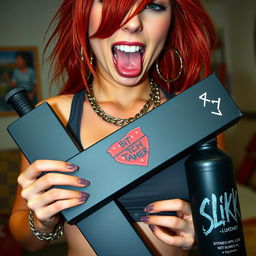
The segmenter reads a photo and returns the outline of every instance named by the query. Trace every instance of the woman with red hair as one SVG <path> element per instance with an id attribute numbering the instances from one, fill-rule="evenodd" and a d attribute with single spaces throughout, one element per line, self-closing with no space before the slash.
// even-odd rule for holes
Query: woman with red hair
<path id="1" fill-rule="evenodd" d="M 54 41 L 55 45 L 51 55 L 54 72 L 53 81 L 62 78 L 63 86 L 59 96 L 47 99 L 64 124 L 71 130 L 84 149 L 129 123 L 191 86 L 209 74 L 210 57 L 214 42 L 214 28 L 199 0 L 142 0 L 138 1 L 128 0 L 64 0 L 55 17 L 57 24 L 47 46 Z M 21 167 L 16 198 L 10 220 L 10 228 L 16 240 L 26 248 L 32 251 L 40 250 L 48 244 L 47 238 L 52 236 L 57 237 L 61 229 L 60 211 L 86 202 L 90 195 L 76 191 L 76 187 L 90 186 L 90 181 L 63 173 L 75 172 L 79 167 L 67 162 L 44 160 L 39 160 L 30 164 L 22 157 Z M 194 244 L 194 231 L 184 170 L 184 160 L 180 160 L 172 171 L 168 168 L 130 191 L 120 198 L 120 202 L 130 213 L 139 231 L 146 239 L 157 255 L 188 255 L 188 251 Z M 95 254 L 76 226 L 64 225 L 64 232 L 68 245 L 68 256 L 91 255 Z M 74 186 L 74 191 L 51 187 L 55 185 L 67 185 Z M 39 174 L 54 170 L 54 173 L 50 172 L 39 178 Z M 30 226 L 27 222 L 30 217 Z"/>

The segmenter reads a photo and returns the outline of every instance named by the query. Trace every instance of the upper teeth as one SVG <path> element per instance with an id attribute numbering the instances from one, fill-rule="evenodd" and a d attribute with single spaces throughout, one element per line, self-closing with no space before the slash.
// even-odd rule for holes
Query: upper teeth
<path id="1" fill-rule="evenodd" d="M 141 50 L 143 48 L 140 46 L 135 46 L 121 45 L 117 45 L 113 47 L 116 48 L 118 50 L 126 52 L 137 52 Z"/>

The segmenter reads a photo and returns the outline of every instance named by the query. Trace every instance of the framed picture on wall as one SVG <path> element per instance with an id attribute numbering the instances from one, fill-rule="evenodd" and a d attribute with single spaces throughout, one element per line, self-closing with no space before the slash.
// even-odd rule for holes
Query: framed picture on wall
<path id="1" fill-rule="evenodd" d="M 37 47 L 0 47 L 0 116 L 9 116 L 17 114 L 13 111 L 12 107 L 5 102 L 5 97 L 8 92 L 17 87 L 24 87 L 26 90 L 29 97 L 35 105 L 42 97 L 41 89 L 39 64 L 38 51 Z"/>

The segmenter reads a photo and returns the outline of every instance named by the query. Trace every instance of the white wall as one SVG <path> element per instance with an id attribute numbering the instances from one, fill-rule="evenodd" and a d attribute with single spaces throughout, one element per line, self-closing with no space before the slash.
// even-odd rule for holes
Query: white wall
<path id="1" fill-rule="evenodd" d="M 254 36 L 253 25 L 255 25 L 256 13 L 256 0 L 250 0 L 241 1 L 237 0 L 230 0 L 226 2 L 226 6 L 230 29 L 229 30 L 229 44 L 231 56 L 232 70 L 233 94 L 236 101 L 242 110 L 247 111 L 252 111 L 256 112 L 256 102 L 255 98 L 256 94 L 256 59 L 255 48 L 256 44 Z M 236 126 L 228 131 L 227 136 L 227 140 L 229 144 L 229 149 L 235 157 L 235 164 L 239 165 L 244 155 L 244 149 L 249 140 L 256 131 L 256 120 L 252 120 L 244 119 Z M 240 8 L 237 8 L 238 4 Z"/>
<path id="2" fill-rule="evenodd" d="M 39 50 L 40 56 L 44 47 L 43 39 L 47 28 L 58 7 L 62 0 L 1 0 L 0 5 L 0 46 L 37 46 Z M 0 117 L 0 149 L 14 148 L 15 146 L 10 137 L 6 131 L 6 126 L 18 117 Z M 40 64 L 41 81 L 43 98 L 46 98 L 50 95 L 48 90 L 50 85 L 48 75 L 49 65 L 45 64 L 42 69 L 40 57 L 39 66 Z M 56 94 L 58 90 L 52 90 L 51 94 Z"/>
<path id="3" fill-rule="evenodd" d="M 212 16 L 214 21 L 218 27 L 222 28 L 224 32 L 224 36 L 226 57 L 230 75 L 231 83 L 231 92 L 234 99 L 242 111 L 252 111 L 256 114 L 256 102 L 255 98 L 256 94 L 256 55 L 255 51 L 256 43 L 254 37 L 254 28 L 256 16 L 256 0 L 235 0 L 215 1 L 205 0 L 205 5 L 207 9 Z M 225 132 L 225 142 L 227 150 L 233 157 L 235 168 L 239 165 L 244 155 L 244 149 L 249 140 L 256 131 L 256 120 L 248 119 L 242 119 L 239 123 Z"/>

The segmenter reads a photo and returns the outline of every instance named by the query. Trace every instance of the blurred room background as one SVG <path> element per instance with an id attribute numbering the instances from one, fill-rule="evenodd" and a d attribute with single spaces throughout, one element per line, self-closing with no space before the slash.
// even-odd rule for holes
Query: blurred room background
<path id="1" fill-rule="evenodd" d="M 216 48 L 212 61 L 212 67 L 244 114 L 242 120 L 236 125 L 224 132 L 223 137 L 224 148 L 233 158 L 235 171 L 237 176 L 241 208 L 249 256 L 256 255 L 256 150 L 256 21 L 256 0 L 203 0 L 204 5 L 215 23 L 218 37 Z M 48 74 L 50 67 L 49 63 L 42 64 L 42 54 L 46 41 L 44 37 L 49 24 L 62 0 L 46 0 L 42 1 L 36 0 L 0 0 L 0 98 L 8 86 L 4 82 L 2 69 L 8 67 L 4 62 L 5 52 L 21 50 L 32 53 L 33 67 L 36 72 L 36 96 L 39 100 L 58 94 L 58 85 L 54 85 L 50 90 L 50 79 Z M 1 253 L 1 248 L 12 247 L 13 251 L 10 256 L 21 255 L 19 248 L 14 246 L 9 238 L 6 224 L 14 196 L 19 166 L 19 155 L 15 145 L 6 131 L 6 126 L 18 117 L 11 114 L 11 110 L 0 108 L 0 255 L 10 255 Z M 65 256 L 66 249 L 65 242 L 61 240 L 40 253 L 30 253 L 22 251 L 23 255 L 53 255 L 57 253 Z"/>

